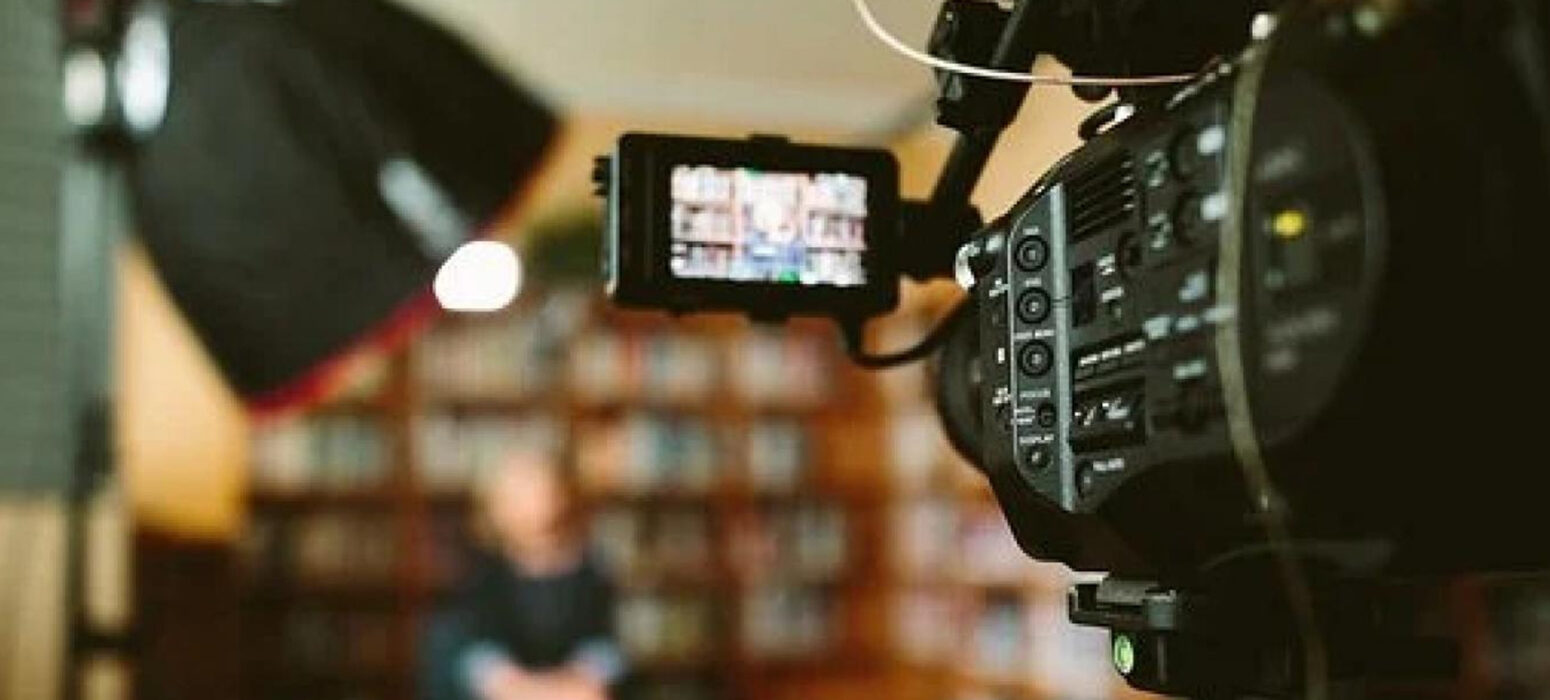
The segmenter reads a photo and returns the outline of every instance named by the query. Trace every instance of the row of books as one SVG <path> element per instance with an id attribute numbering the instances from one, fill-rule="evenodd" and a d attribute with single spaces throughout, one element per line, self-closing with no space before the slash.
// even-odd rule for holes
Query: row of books
<path id="1" fill-rule="evenodd" d="M 631 658 L 646 662 L 701 661 L 715 653 L 723 636 L 717 614 L 724 604 L 706 595 L 635 591 L 622 596 L 616 605 L 616 625 L 621 644 Z"/>
<path id="2" fill-rule="evenodd" d="M 727 690 L 721 683 L 711 679 L 679 678 L 668 678 L 662 679 L 653 678 L 640 683 L 632 695 L 640 700 L 716 700 L 730 696 Z"/>
<path id="3" fill-rule="evenodd" d="M 755 421 L 741 431 L 699 418 L 669 417 L 638 411 L 617 419 L 589 421 L 577 430 L 584 483 L 598 491 L 636 493 L 658 490 L 707 490 L 726 471 L 728 449 L 742 448 L 748 484 L 757 491 L 791 491 L 802 485 L 812 458 L 811 430 L 798 420 L 774 419 Z M 256 439 L 253 466 L 254 488 L 272 492 L 367 489 L 384 485 L 393 462 L 389 442 L 379 421 L 367 416 L 316 416 L 261 428 Z M 423 484 L 431 490 L 464 490 L 477 483 L 481 475 L 514 453 L 556 454 L 566 436 L 562 422 L 540 411 L 519 418 L 433 413 L 417 420 L 417 458 L 413 461 Z"/>
<path id="4" fill-rule="evenodd" d="M 624 507 L 603 509 L 593 516 L 591 532 L 596 549 L 604 558 L 610 570 L 626 581 L 647 581 L 667 579 L 686 580 L 706 579 L 714 574 L 715 566 L 712 518 L 704 509 L 692 508 L 649 510 Z"/>
<path id="5" fill-rule="evenodd" d="M 818 457 L 814 434 L 805 424 L 797 421 L 776 419 L 756 422 L 749 426 L 746 435 L 745 463 L 747 470 L 747 481 L 754 490 L 764 492 L 793 491 L 803 486 L 811 477 L 811 466 Z"/>
<path id="6" fill-rule="evenodd" d="M 783 334 L 759 329 L 722 339 L 705 336 L 667 333 L 629 333 L 603 329 L 586 334 L 576 342 L 569 375 L 570 387 L 579 402 L 603 402 L 637 399 L 674 403 L 706 401 L 715 398 L 724 385 L 735 397 L 752 406 L 815 406 L 828 396 L 831 352 L 822 338 L 807 334 Z"/>
<path id="7" fill-rule="evenodd" d="M 633 333 L 598 329 L 581 336 L 574 345 L 568 376 L 572 396 L 580 402 L 601 402 L 635 399 L 672 403 L 702 401 L 711 397 L 719 381 L 715 342 L 703 336 L 663 333 Z"/>
<path id="8" fill-rule="evenodd" d="M 462 491 L 477 485 L 484 474 L 500 466 L 503 460 L 517 454 L 555 455 L 567 436 L 563 423 L 540 411 L 520 417 L 434 413 L 420 417 L 416 423 L 416 455 L 414 465 L 421 483 L 430 491 Z"/>
<path id="9" fill-rule="evenodd" d="M 719 398 L 724 389 L 751 406 L 815 406 L 829 395 L 828 377 L 832 367 L 832 338 L 810 333 L 786 333 L 757 329 L 722 337 L 691 331 L 637 331 L 597 327 L 575 333 L 567 323 L 554 323 L 542 315 L 516 315 L 499 323 L 455 326 L 430 334 L 416 364 L 416 377 L 430 399 L 535 398 L 560 392 L 579 402 L 604 403 L 633 400 L 667 403 L 691 403 Z"/>
<path id="10" fill-rule="evenodd" d="M 256 430 L 252 462 L 254 488 L 281 491 L 367 488 L 382 485 L 388 477 L 392 460 L 391 442 L 380 420 L 366 415 L 320 415 L 261 426 Z"/>
<path id="11" fill-rule="evenodd" d="M 893 510 L 893 559 L 895 571 L 907 581 L 993 585 L 1027 585 L 1031 588 L 1057 589 L 1065 586 L 1069 573 L 1064 567 L 1034 562 L 1018 547 L 1002 514 L 993 504 L 976 502 L 965 503 L 946 498 L 920 498 L 900 502 Z M 950 581 L 941 581 L 943 572 L 952 572 Z"/>
<path id="12" fill-rule="evenodd" d="M 890 535 L 892 567 L 899 576 L 908 581 L 919 581 L 957 571 L 958 504 L 948 498 L 923 498 L 899 503 L 892 509 Z"/>
<path id="13" fill-rule="evenodd" d="M 241 559 L 247 581 L 256 588 L 328 588 L 377 587 L 391 582 L 399 564 L 399 549 L 391 515 L 350 511 L 301 513 L 263 512 L 254 516 L 245 532 L 241 545 Z"/>
<path id="14" fill-rule="evenodd" d="M 843 576 L 853 553 L 844 510 L 837 506 L 810 504 L 767 508 L 735 521 L 726 541 L 725 560 L 739 581 L 831 581 Z M 715 528 L 720 526 L 710 514 L 700 508 L 646 509 L 614 507 L 595 514 L 592 531 L 595 544 L 613 571 L 627 581 L 702 580 L 714 575 L 717 567 Z"/>
<path id="15" fill-rule="evenodd" d="M 733 449 L 742 452 L 747 484 L 756 491 L 791 492 L 804 484 L 813 456 L 812 430 L 802 421 L 782 418 L 763 419 L 733 427 L 697 417 L 638 411 L 615 417 L 590 419 L 574 427 L 581 481 L 588 490 L 601 493 L 706 492 L 727 476 Z M 564 422 L 541 410 L 520 417 L 438 413 L 422 416 L 417 423 L 417 467 L 422 484 L 433 490 L 463 490 L 478 482 L 480 476 L 514 453 L 556 454 L 569 435 Z"/>
<path id="16" fill-rule="evenodd" d="M 836 370 L 832 351 L 838 347 L 838 340 L 827 335 L 796 333 L 761 328 L 739 335 L 731 351 L 732 362 L 730 382 L 737 395 L 752 405 L 778 405 L 816 407 L 835 397 L 833 392 Z"/>
<path id="17" fill-rule="evenodd" d="M 951 445 L 942 429 L 942 420 L 935 405 L 934 389 L 938 381 L 935 364 L 918 363 L 874 373 L 878 390 L 884 402 L 890 409 L 885 421 L 887 460 L 890 482 L 900 491 L 910 493 L 941 491 L 945 488 L 982 479 Z M 878 347 L 908 347 L 928 334 L 942 320 L 940 311 L 925 311 L 916 309 L 892 315 L 876 323 L 873 344 Z"/>
<path id="18" fill-rule="evenodd" d="M 919 493 L 939 490 L 945 483 L 978 477 L 971 467 L 958 456 L 942 431 L 941 418 L 933 406 L 922 403 L 901 408 L 892 413 L 886 426 L 888 477 L 900 492 Z"/>
<path id="19" fill-rule="evenodd" d="M 744 648 L 754 655 L 766 658 L 810 657 L 831 650 L 836 644 L 840 626 L 836 620 L 838 607 L 832 595 L 822 587 L 802 586 L 769 586 L 746 593 L 741 602 L 741 626 Z"/>
<path id="20" fill-rule="evenodd" d="M 1104 631 L 1076 626 L 1067 620 L 1064 599 L 1059 596 L 1022 597 L 1010 594 L 973 598 L 938 587 L 902 590 L 894 599 L 894 646 L 903 658 L 919 664 L 942 664 L 963 675 L 990 685 L 1039 689 L 1040 695 L 1097 700 L 1108 696 L 1119 682 L 1108 665 L 1108 637 Z"/>
<path id="21" fill-rule="evenodd" d="M 752 581 L 778 581 L 831 580 L 842 576 L 852 556 L 846 513 L 842 507 L 814 503 L 795 506 L 770 507 L 744 514 L 735 524 L 731 532 L 729 559 L 741 579 Z"/>
<path id="22" fill-rule="evenodd" d="M 416 357 L 415 370 L 417 383 L 429 397 L 487 398 L 492 397 L 530 397 L 543 395 L 553 390 L 564 374 L 554 371 L 566 362 L 566 324 L 557 325 L 538 313 L 512 315 L 498 323 L 471 324 L 440 329 L 427 335 Z"/>
<path id="23" fill-rule="evenodd" d="M 396 622 L 390 613 L 369 611 L 346 611 L 309 606 L 300 606 L 280 612 L 278 619 L 256 620 L 245 626 L 245 651 L 256 670 L 267 675 L 307 676 L 348 674 L 358 676 L 389 673 L 394 666 L 394 638 Z"/>
<path id="24" fill-rule="evenodd" d="M 716 663 L 725 637 L 721 613 L 727 609 L 722 599 L 698 594 L 675 594 L 655 592 L 634 592 L 622 597 L 617 612 L 617 624 L 622 644 L 631 657 L 645 663 L 680 662 Z M 815 656 L 835 648 L 841 626 L 836 618 L 837 606 L 831 594 L 818 587 L 766 587 L 744 594 L 738 610 L 744 652 L 766 660 Z"/>
<path id="25" fill-rule="evenodd" d="M 646 493 L 667 491 L 708 492 L 715 483 L 722 466 L 727 463 L 724 441 L 713 423 L 700 418 L 663 416 L 644 412 L 634 412 L 613 420 L 589 421 L 577 426 L 575 435 L 579 473 L 583 486 L 591 492 Z"/>
<path id="26" fill-rule="evenodd" d="M 561 391 L 576 402 L 607 403 L 634 400 L 674 404 L 701 402 L 724 396 L 723 391 L 751 406 L 816 406 L 829 395 L 828 377 L 832 367 L 832 339 L 807 333 L 788 334 L 756 329 L 722 338 L 695 332 L 637 331 L 597 328 L 564 339 L 542 332 L 539 321 L 518 317 L 509 323 L 450 328 L 431 335 L 417 365 L 418 378 L 430 399 L 487 398 L 535 398 Z"/>
<path id="27" fill-rule="evenodd" d="M 903 659 L 916 665 L 942 664 L 957 653 L 961 640 L 962 620 L 966 618 L 963 609 L 967 598 L 939 588 L 922 588 L 904 587 L 896 590 L 890 603 L 891 636 L 896 654 Z"/>

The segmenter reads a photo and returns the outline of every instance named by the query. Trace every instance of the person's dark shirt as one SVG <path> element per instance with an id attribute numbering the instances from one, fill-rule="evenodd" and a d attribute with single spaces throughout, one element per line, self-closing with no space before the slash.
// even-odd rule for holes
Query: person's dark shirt
<path id="1" fill-rule="evenodd" d="M 466 613 L 471 641 L 493 644 L 518 665 L 528 670 L 547 670 L 562 667 L 574 661 L 585 643 L 612 641 L 613 590 L 591 556 L 584 556 L 576 567 L 570 571 L 544 575 L 529 575 L 503 556 L 480 556 L 458 604 Z"/>
<path id="2" fill-rule="evenodd" d="M 428 665 L 423 695 L 431 700 L 462 700 L 474 697 L 469 678 L 479 663 L 487 662 L 493 653 L 530 672 L 552 670 L 579 664 L 611 685 L 619 681 L 624 668 L 613 630 L 614 594 L 610 581 L 592 556 L 584 556 L 574 569 L 553 574 L 535 575 L 524 572 L 506 557 L 482 552 L 474 556 L 465 582 L 432 621 L 426 648 Z"/>

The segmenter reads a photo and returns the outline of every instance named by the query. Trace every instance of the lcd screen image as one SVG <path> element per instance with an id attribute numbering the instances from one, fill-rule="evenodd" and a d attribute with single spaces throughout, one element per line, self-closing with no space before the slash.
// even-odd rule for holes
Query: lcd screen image
<path id="1" fill-rule="evenodd" d="M 855 287 L 866 285 L 865 255 L 868 183 L 864 178 L 850 174 L 778 172 L 682 164 L 671 171 L 671 272 L 677 278 L 816 286 Z"/>

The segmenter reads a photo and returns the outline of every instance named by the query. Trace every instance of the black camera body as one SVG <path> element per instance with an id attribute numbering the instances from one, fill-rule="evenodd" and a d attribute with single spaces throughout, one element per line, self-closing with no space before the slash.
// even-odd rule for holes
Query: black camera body
<path id="1" fill-rule="evenodd" d="M 960 280 L 969 284 L 977 314 L 978 416 L 946 416 L 979 439 L 978 454 L 1022 547 L 1035 557 L 1188 585 L 1227 563 L 1266 558 L 1266 518 L 1284 518 L 1300 557 L 1354 574 L 1412 574 L 1537 567 L 1550 561 L 1550 550 L 1521 539 L 1537 499 L 1522 488 L 1540 452 L 1532 446 L 1545 372 L 1527 343 L 1533 264 L 1526 240 L 1548 234 L 1550 144 L 1539 71 L 1547 65 L 1542 35 L 1526 32 L 1544 3 L 1423 3 L 1389 14 L 1332 6 L 1286 17 L 1276 37 L 1093 140 L 1043 177 L 1020 203 L 959 252 Z M 1538 41 L 1503 46 L 1502 36 L 1532 36 Z"/>
<path id="2" fill-rule="evenodd" d="M 796 314 L 864 319 L 890 310 L 897 304 L 899 275 L 896 259 L 899 208 L 896 160 L 885 150 L 838 148 L 797 144 L 770 136 L 743 141 L 634 133 L 621 137 L 611 158 L 601 159 L 594 179 L 608 196 L 604 257 L 606 290 L 617 305 L 687 312 L 722 310 L 775 320 Z"/>
<path id="3" fill-rule="evenodd" d="M 872 367 L 923 356 L 930 343 L 888 359 L 859 351 L 859 324 L 896 306 L 901 269 L 930 271 L 905 252 L 942 249 L 899 234 L 961 241 L 956 270 L 974 308 L 943 326 L 938 396 L 949 437 L 986 472 L 1021 545 L 1033 557 L 1192 587 L 1229 562 L 1265 568 L 1272 526 L 1287 530 L 1298 557 L 1361 577 L 1526 568 L 1550 565 L 1550 547 L 1523 546 L 1524 518 L 1538 507 L 1526 464 L 1535 459 L 1544 369 L 1532 351 L 1535 265 L 1527 241 L 1550 232 L 1543 213 L 1550 194 L 1550 66 L 1547 0 L 1412 0 L 1307 4 L 1281 13 L 1277 31 L 1179 89 L 1126 90 L 1134 115 L 1109 125 L 1040 179 L 1013 209 L 971 237 L 938 224 L 955 218 L 900 213 L 952 211 L 953 201 L 900 205 L 895 161 L 886 151 L 797 145 L 772 137 L 740 141 L 628 134 L 595 175 L 608 196 L 607 289 L 616 304 L 680 312 L 731 310 L 766 319 L 812 314 L 841 320 L 857 361 Z M 945 167 L 943 179 L 974 173 L 987 141 L 970 139 L 969 157 Z M 1043 7 L 1034 2 L 1010 14 L 1012 24 Z"/>
<path id="4" fill-rule="evenodd" d="M 1008 13 L 949 1 L 944 18 L 1005 25 L 994 47 L 977 46 L 990 31 L 938 31 L 936 52 L 1026 71 L 1038 54 L 1053 54 L 1078 70 L 1161 71 L 1206 55 L 1229 55 L 1180 89 L 1130 86 L 1081 128 L 1086 143 L 1041 177 L 1012 209 L 983 228 L 967 199 L 1022 91 L 956 75 L 942 83 L 944 120 L 962 132 L 928 202 L 898 203 L 892 161 L 882 153 L 795 147 L 782 141 L 716 142 L 630 135 L 599 174 L 610 194 L 609 289 L 617 303 L 673 311 L 732 310 L 769 318 L 808 313 L 838 319 L 853 359 L 865 368 L 891 367 L 936 353 L 937 403 L 949 440 L 987 476 L 1018 543 L 1032 557 L 1110 576 L 1074 586 L 1068 599 L 1073 621 L 1112 629 L 1116 667 L 1137 688 L 1205 696 L 1325 697 L 1330 681 L 1456 673 L 1458 660 L 1426 645 L 1419 599 L 1403 589 L 1465 573 L 1545 570 L 1550 551 L 1539 539 L 1547 362 L 1540 356 L 1543 244 L 1550 227 L 1550 0 L 1345 0 L 1289 4 L 1245 51 L 1226 29 L 1268 0 L 1090 0 L 1065 3 L 1019 0 Z M 704 224 L 684 226 L 671 180 L 682 170 L 758 180 L 765 170 L 815 186 L 824 173 L 866 183 L 866 206 L 847 208 L 842 230 L 864 230 L 864 247 L 838 277 L 774 272 L 749 252 L 714 275 L 684 274 L 681 261 Z M 864 352 L 860 323 L 894 306 L 900 270 L 917 279 L 956 275 L 969 298 L 914 348 L 882 356 Z M 1386 671 L 1375 646 L 1405 660 Z M 733 248 L 759 242 L 738 230 Z"/>

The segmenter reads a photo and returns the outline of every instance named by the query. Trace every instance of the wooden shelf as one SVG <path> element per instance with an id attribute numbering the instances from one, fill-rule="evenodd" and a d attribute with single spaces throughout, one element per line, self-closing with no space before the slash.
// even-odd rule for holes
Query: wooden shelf
<path id="1" fill-rule="evenodd" d="M 714 488 L 704 489 L 668 489 L 636 492 L 618 491 L 593 491 L 582 495 L 583 500 L 596 505 L 614 505 L 683 507 L 687 506 L 702 507 L 717 502 L 724 497 Z"/>
<path id="2" fill-rule="evenodd" d="M 331 689 L 366 686 L 376 689 L 388 689 L 403 682 L 403 672 L 397 668 L 374 669 L 351 669 L 347 668 L 300 670 L 283 667 L 262 666 L 252 669 L 251 673 L 245 675 L 249 682 L 267 690 L 280 690 L 303 691 L 317 689 Z"/>
<path id="3" fill-rule="evenodd" d="M 583 495 L 583 499 L 594 506 L 626 506 L 648 508 L 702 507 L 710 505 L 725 506 L 741 509 L 769 506 L 786 506 L 806 504 L 832 504 L 857 508 L 877 507 L 889 504 L 888 494 L 884 492 L 813 485 L 803 486 L 787 491 L 751 491 L 736 489 L 727 485 L 716 485 L 703 490 L 603 491 L 592 491 Z M 423 500 L 433 508 L 466 509 L 474 506 L 474 497 L 468 490 L 449 490 L 425 493 Z M 307 502 L 310 497 L 304 496 L 299 501 Z M 284 503 L 289 499 L 280 497 L 279 502 Z M 326 497 L 321 504 L 328 505 Z"/>
<path id="4" fill-rule="evenodd" d="M 811 676 L 821 674 L 843 674 L 880 673 L 887 670 L 891 662 L 873 655 L 848 654 L 832 650 L 828 651 L 818 651 L 789 656 L 775 656 L 758 659 L 758 671 L 765 675 Z"/>
<path id="5" fill-rule="evenodd" d="M 618 576 L 616 584 L 621 590 L 638 591 L 652 591 L 676 593 L 708 593 L 720 595 L 728 594 L 734 590 L 732 582 L 723 577 L 712 575 L 694 576 L 627 573 Z"/>
<path id="6" fill-rule="evenodd" d="M 402 588 L 395 579 L 377 582 L 364 582 L 360 581 L 328 583 L 310 582 L 257 582 L 245 587 L 242 592 L 243 602 L 251 604 L 281 604 L 300 603 L 354 607 L 374 607 L 404 601 L 406 597 L 412 597 L 413 592 Z"/>
<path id="7" fill-rule="evenodd" d="M 991 675 L 968 672 L 954 673 L 954 680 L 961 686 L 997 694 L 1008 694 L 1028 700 L 1035 700 L 1050 697 L 1050 693 L 1033 679 L 999 675 Z"/>
<path id="8" fill-rule="evenodd" d="M 445 411 L 455 414 L 519 414 L 542 413 L 582 418 L 604 417 L 631 412 L 642 412 L 703 417 L 722 417 L 736 415 L 752 418 L 816 418 L 832 407 L 827 400 L 790 402 L 766 402 L 718 395 L 678 399 L 649 398 L 637 396 L 621 396 L 568 399 L 562 398 L 563 389 L 536 396 L 429 396 L 422 403 L 428 409 Z"/>
<path id="9" fill-rule="evenodd" d="M 496 395 L 476 396 L 432 396 L 424 397 L 423 403 L 426 407 L 455 412 L 520 413 L 555 410 L 560 407 L 546 395 L 500 396 Z"/>
<path id="10" fill-rule="evenodd" d="M 378 397 L 347 397 L 319 405 L 312 409 L 313 414 L 327 416 L 374 416 L 386 418 L 394 407 L 394 403 L 386 398 Z"/>
<path id="11" fill-rule="evenodd" d="M 1040 594 L 1045 588 L 1038 579 L 1030 578 L 1026 579 L 1013 579 L 1003 580 L 985 579 L 981 580 L 969 579 L 958 579 L 953 585 L 960 588 L 992 595 L 1026 596 Z"/>
<path id="12" fill-rule="evenodd" d="M 261 509 L 334 509 L 338 508 L 355 509 L 390 509 L 398 504 L 402 494 L 385 487 L 374 487 L 358 489 L 281 490 L 265 489 L 251 491 L 247 499 L 253 507 Z"/>
<path id="13" fill-rule="evenodd" d="M 975 579 L 949 574 L 936 574 L 926 575 L 903 573 L 889 574 L 888 582 L 893 585 L 903 588 L 930 589 L 946 589 L 983 592 L 1031 593 L 1043 590 L 1045 586 L 1039 579 L 1032 577 L 1024 579 Z"/>
<path id="14" fill-rule="evenodd" d="M 726 673 L 730 664 L 727 658 L 707 655 L 690 657 L 658 657 L 632 658 L 630 663 L 633 672 L 657 675 L 715 675 Z"/>

